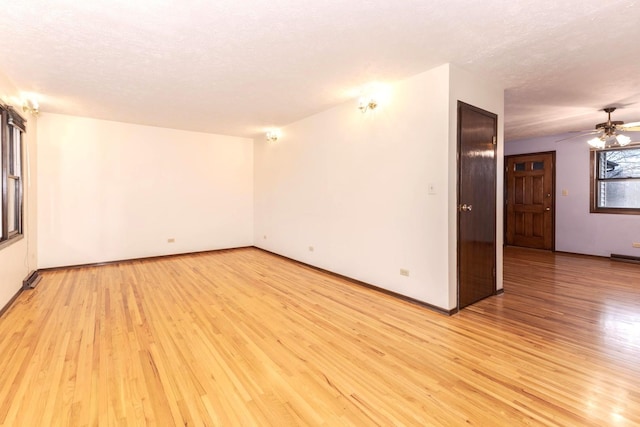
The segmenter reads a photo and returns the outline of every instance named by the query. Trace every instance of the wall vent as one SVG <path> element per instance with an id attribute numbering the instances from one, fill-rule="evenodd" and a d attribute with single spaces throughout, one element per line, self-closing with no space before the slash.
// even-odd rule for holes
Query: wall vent
<path id="1" fill-rule="evenodd" d="M 626 262 L 635 263 L 640 263 L 640 257 L 636 256 L 632 256 L 619 254 L 611 254 L 610 256 L 611 260 Z"/>
<path id="2" fill-rule="evenodd" d="M 37 285 L 41 278 L 41 277 L 36 269 L 30 273 L 23 281 L 23 288 L 21 289 L 25 290 L 34 289 Z"/>

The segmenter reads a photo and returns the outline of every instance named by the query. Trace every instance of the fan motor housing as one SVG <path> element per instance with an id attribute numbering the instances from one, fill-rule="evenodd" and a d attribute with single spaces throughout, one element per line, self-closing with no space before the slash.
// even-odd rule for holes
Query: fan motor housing
<path id="1" fill-rule="evenodd" d="M 622 121 L 610 121 L 612 122 L 608 122 L 600 123 L 595 125 L 595 129 L 597 130 L 601 129 L 614 128 L 619 125 L 623 125 L 625 123 Z"/>

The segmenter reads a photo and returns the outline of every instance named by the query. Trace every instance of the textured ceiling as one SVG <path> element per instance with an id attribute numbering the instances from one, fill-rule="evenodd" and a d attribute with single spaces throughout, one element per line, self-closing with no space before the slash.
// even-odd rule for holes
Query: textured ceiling
<path id="1" fill-rule="evenodd" d="M 23 0 L 4 5 L 0 21 L 0 68 L 22 90 L 41 94 L 40 110 L 166 127 L 252 137 L 268 126 L 287 124 L 345 101 L 349 89 L 371 81 L 394 82 L 449 61 L 475 74 L 489 76 L 506 88 L 505 130 L 507 139 L 560 133 L 572 130 L 590 129 L 606 117 L 599 109 L 612 104 L 626 107 L 614 114 L 614 120 L 640 121 L 640 6 L 637 1 L 567 0 L 520 1 L 516 0 L 312 0 Z"/>

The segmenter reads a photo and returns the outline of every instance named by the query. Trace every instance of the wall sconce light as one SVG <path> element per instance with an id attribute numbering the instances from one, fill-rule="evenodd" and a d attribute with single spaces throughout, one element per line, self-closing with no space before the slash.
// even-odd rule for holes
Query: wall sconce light
<path id="1" fill-rule="evenodd" d="M 365 113 L 370 110 L 374 110 L 377 106 L 378 104 L 375 98 L 371 97 L 360 97 L 358 103 L 358 107 L 362 113 Z"/>
<path id="2" fill-rule="evenodd" d="M 281 136 L 281 131 L 278 129 L 272 129 L 266 132 L 266 138 L 268 142 L 274 142 L 278 140 Z"/>
<path id="3" fill-rule="evenodd" d="M 25 98 L 23 101 L 22 105 L 22 109 L 24 113 L 29 113 L 34 116 L 38 116 L 39 112 L 39 105 L 37 101 L 33 98 Z"/>

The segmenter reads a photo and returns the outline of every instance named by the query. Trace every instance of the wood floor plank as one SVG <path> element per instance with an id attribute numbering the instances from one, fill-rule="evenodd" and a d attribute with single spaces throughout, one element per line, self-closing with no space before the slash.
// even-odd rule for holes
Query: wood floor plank
<path id="1" fill-rule="evenodd" d="M 591 425 L 640 425 L 640 266 L 597 258 L 513 248 L 505 249 L 505 294 L 478 302 L 450 318 L 254 248 L 232 250 L 43 272 L 37 289 L 23 293 L 0 320 L 0 426 L 219 425 L 223 426 L 364 425 L 537 425 L 558 426 Z"/>

